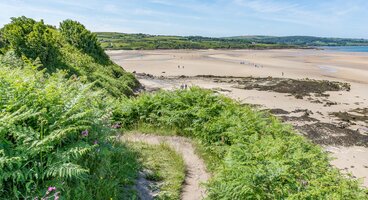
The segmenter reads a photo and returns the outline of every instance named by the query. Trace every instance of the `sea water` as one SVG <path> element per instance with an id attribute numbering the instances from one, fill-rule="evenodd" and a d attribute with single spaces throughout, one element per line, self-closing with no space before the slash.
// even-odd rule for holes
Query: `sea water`
<path id="1" fill-rule="evenodd" d="M 320 47 L 323 49 L 330 51 L 348 52 L 368 52 L 368 46 L 327 46 L 325 47 Z"/>

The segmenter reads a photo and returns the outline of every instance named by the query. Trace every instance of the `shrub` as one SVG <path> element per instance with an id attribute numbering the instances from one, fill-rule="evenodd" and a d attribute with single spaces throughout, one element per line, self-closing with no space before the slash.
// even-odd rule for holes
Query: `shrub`
<path id="1" fill-rule="evenodd" d="M 32 19 L 24 17 L 12 18 L 10 23 L 5 25 L 0 31 L 0 44 L 1 52 L 5 53 L 12 50 L 18 57 L 25 57 L 33 61 L 38 60 L 41 62 L 40 68 L 45 68 L 49 73 L 53 73 L 61 69 L 66 70 L 67 77 L 76 76 L 85 76 L 90 83 L 95 82 L 94 86 L 105 90 L 111 95 L 117 97 L 133 95 L 133 91 L 141 85 L 139 83 L 132 74 L 128 73 L 122 68 L 112 62 L 104 52 L 97 41 L 96 36 L 79 23 L 71 20 L 66 20 L 60 24 L 60 30 L 45 24 L 42 20 L 38 22 Z"/>
<path id="2" fill-rule="evenodd" d="M 17 55 L 20 56 L 24 55 L 29 58 L 34 59 L 39 58 L 44 65 L 54 65 L 57 60 L 58 49 L 59 45 L 57 41 L 53 27 L 45 25 L 42 20 L 38 22 L 34 20 L 23 16 L 24 17 L 11 18 L 11 23 L 4 26 L 1 30 L 1 39 L 3 44 L 3 48 L 10 49 L 14 50 Z"/>
<path id="3" fill-rule="evenodd" d="M 64 20 L 64 21 L 60 23 L 60 27 L 59 29 L 61 34 L 63 35 L 67 42 L 78 49 L 82 50 L 85 53 L 91 56 L 95 59 L 96 62 L 103 64 L 110 64 L 112 63 L 101 47 L 97 39 L 97 38 L 96 34 L 92 33 L 88 30 L 85 27 L 85 26 L 80 23 L 76 21 L 70 20 Z"/>

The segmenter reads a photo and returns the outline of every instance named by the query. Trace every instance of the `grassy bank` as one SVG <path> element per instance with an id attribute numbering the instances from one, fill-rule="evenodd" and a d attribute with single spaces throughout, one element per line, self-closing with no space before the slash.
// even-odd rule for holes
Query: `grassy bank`
<path id="1" fill-rule="evenodd" d="M 168 129 L 180 135 L 198 139 L 206 156 L 208 164 L 214 176 L 208 187 L 210 199 L 343 199 L 367 199 L 367 191 L 359 187 L 358 181 L 346 178 L 340 172 L 329 165 L 329 158 L 320 148 L 298 135 L 288 126 L 281 123 L 275 118 L 266 114 L 241 105 L 227 98 L 202 89 L 193 88 L 188 91 L 162 92 L 155 94 L 149 94 L 127 100 L 121 105 L 121 109 L 114 114 L 121 121 L 124 127 L 136 128 L 142 126 L 154 129 Z"/>

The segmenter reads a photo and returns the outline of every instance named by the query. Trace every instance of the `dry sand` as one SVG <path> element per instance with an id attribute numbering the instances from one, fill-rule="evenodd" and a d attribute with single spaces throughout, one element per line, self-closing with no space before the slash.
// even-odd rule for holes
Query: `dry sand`
<path id="1" fill-rule="evenodd" d="M 332 52 L 317 50 L 157 50 L 153 51 L 111 51 L 107 52 L 114 61 L 130 72 L 153 74 L 158 77 L 162 76 L 165 78 L 140 78 L 141 83 L 148 87 L 154 87 L 166 89 L 179 88 L 181 84 L 196 85 L 204 88 L 215 89 L 228 96 L 245 103 L 256 104 L 266 109 L 281 109 L 290 113 L 289 117 L 294 115 L 299 118 L 302 113 L 292 112 L 299 109 L 308 109 L 308 117 L 316 119 L 322 123 L 345 127 L 343 129 L 356 131 L 355 141 L 348 137 L 343 137 L 346 131 L 333 133 L 327 136 L 322 134 L 318 141 L 322 139 L 335 141 L 352 140 L 348 145 L 343 146 L 338 143 L 326 142 L 315 142 L 324 145 L 325 149 L 337 158 L 331 163 L 341 169 L 351 172 L 354 176 L 364 179 L 364 185 L 368 186 L 368 144 L 359 143 L 360 138 L 368 138 L 368 123 L 364 121 L 354 121 L 354 123 L 346 123 L 329 114 L 336 112 L 350 112 L 355 109 L 362 108 L 368 108 L 368 53 L 354 53 Z M 300 79 L 304 78 L 345 82 L 351 83 L 351 91 L 327 92 L 328 97 L 320 97 L 313 95 L 309 98 L 298 99 L 287 94 L 269 91 L 247 90 L 236 88 L 232 82 L 215 82 L 210 78 L 177 78 L 182 75 L 189 76 L 204 75 L 250 77 L 274 77 Z M 291 119 L 290 123 L 302 129 L 311 124 L 309 120 L 299 120 L 294 123 Z M 334 105 L 325 105 L 329 101 Z M 316 103 L 317 100 L 325 103 Z M 320 130 L 316 129 L 317 135 Z"/>

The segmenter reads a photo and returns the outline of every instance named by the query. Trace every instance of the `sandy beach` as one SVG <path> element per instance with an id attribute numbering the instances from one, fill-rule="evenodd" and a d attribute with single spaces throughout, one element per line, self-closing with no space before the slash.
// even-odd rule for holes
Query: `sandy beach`
<path id="1" fill-rule="evenodd" d="M 266 109 L 292 125 L 302 134 L 316 143 L 321 145 L 336 158 L 331 163 L 342 171 L 352 173 L 354 177 L 361 178 L 364 185 L 368 186 L 368 78 L 368 53 L 348 53 L 317 50 L 295 50 L 166 50 L 144 51 L 107 51 L 108 55 L 118 64 L 128 71 L 136 73 L 141 83 L 148 89 L 171 89 L 180 88 L 181 84 L 194 85 L 215 90 L 243 103 L 257 105 L 258 109 Z M 280 92 L 275 89 L 264 89 L 258 85 L 274 83 L 275 84 L 284 81 L 290 83 L 289 87 L 292 88 L 295 83 L 291 80 L 307 79 L 336 81 L 350 84 L 349 89 L 314 93 L 312 88 L 311 92 L 301 97 L 287 91 Z M 211 77 L 197 75 L 212 75 Z M 248 85 L 253 82 L 258 84 Z"/>

